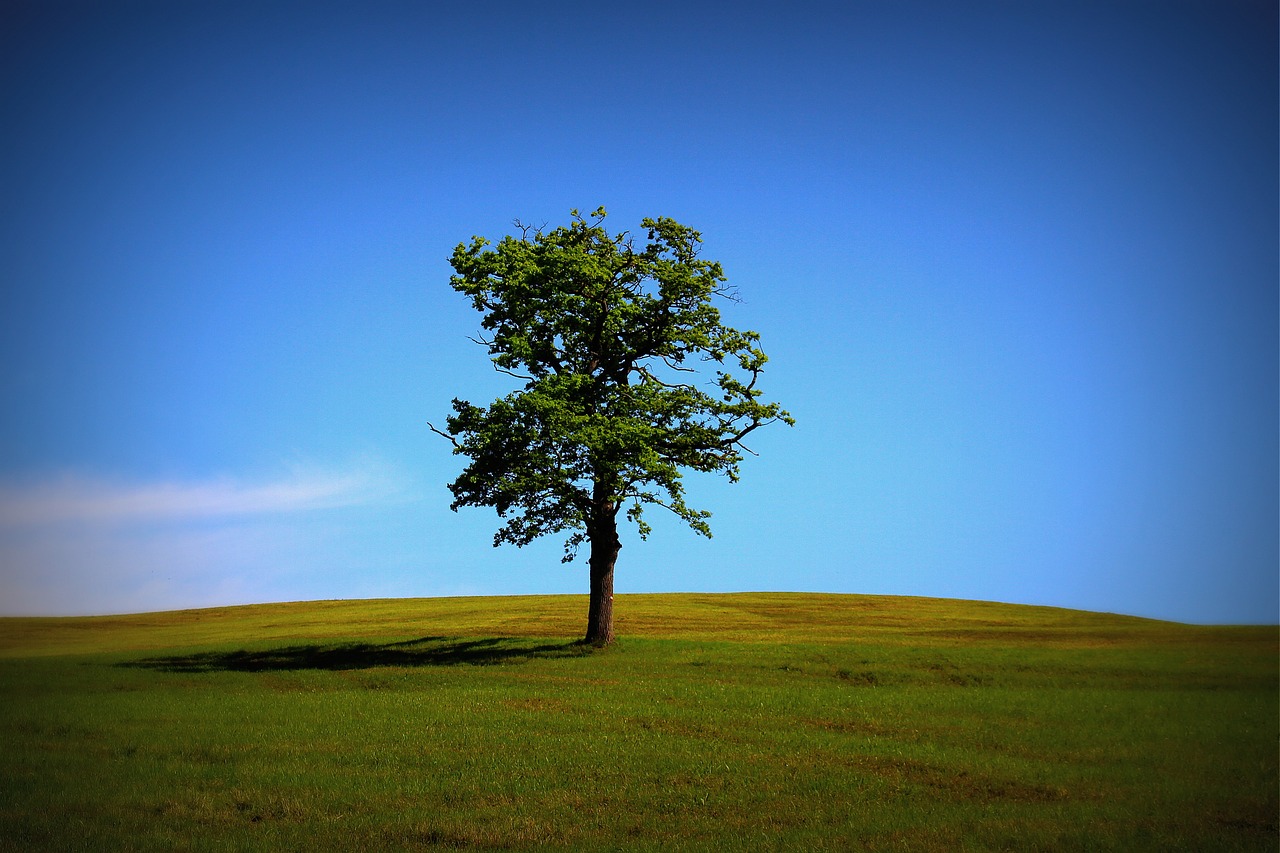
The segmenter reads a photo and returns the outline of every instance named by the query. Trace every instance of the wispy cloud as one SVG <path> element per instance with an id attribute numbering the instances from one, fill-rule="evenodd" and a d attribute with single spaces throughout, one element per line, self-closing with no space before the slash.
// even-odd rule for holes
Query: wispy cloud
<path id="1" fill-rule="evenodd" d="M 78 475 L 64 475 L 23 483 L 0 483 L 0 615 L 78 614 L 140 611 L 288 599 L 361 596 L 370 582 L 388 583 L 399 595 L 419 592 L 409 580 L 424 561 L 425 542 L 404 555 L 380 550 L 389 525 L 415 531 L 422 529 L 412 479 L 377 459 L 362 459 L 338 469 L 302 465 L 271 478 L 212 477 L 200 480 L 132 483 Z"/>
<path id="2" fill-rule="evenodd" d="M 341 471 L 296 469 L 286 476 L 269 480 L 245 481 L 226 476 L 198 481 L 123 483 L 70 475 L 35 483 L 0 484 L 0 528 L 25 528 L 84 524 L 121 524 L 236 517 L 285 513 L 357 505 L 393 499 L 405 491 L 386 467 L 376 463 L 364 463 Z"/>

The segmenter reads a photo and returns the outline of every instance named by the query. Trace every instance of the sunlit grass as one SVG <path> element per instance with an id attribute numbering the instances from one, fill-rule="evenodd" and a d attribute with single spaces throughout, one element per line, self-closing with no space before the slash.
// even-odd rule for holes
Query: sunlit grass
<path id="1" fill-rule="evenodd" d="M 986 850 L 1275 850 L 1277 845 L 1278 630 L 1273 627 L 1199 627 L 1056 609 L 911 598 L 764 594 L 619 596 L 617 646 L 593 652 L 572 644 L 585 621 L 585 597 L 526 597 L 305 603 L 90 619 L 0 619 L 0 850 L 521 848 Z"/>

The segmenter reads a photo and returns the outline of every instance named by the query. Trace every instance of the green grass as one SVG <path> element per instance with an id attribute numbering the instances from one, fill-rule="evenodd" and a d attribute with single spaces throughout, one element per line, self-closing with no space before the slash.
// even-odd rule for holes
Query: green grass
<path id="1" fill-rule="evenodd" d="M 1280 628 L 1191 626 L 1096 613 L 933 599 L 786 594 L 618 596 L 616 645 L 596 652 L 574 645 L 587 613 L 585 598 L 568 596 L 299 603 L 98 618 L 0 620 L 0 850 L 344 850 L 464 848 L 883 850 L 1277 850 Z"/>

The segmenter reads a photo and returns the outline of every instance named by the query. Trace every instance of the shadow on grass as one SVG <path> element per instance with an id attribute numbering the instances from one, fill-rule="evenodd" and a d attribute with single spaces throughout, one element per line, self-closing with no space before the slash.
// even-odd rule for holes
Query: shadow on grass
<path id="1" fill-rule="evenodd" d="M 405 667 L 469 665 L 478 666 L 518 663 L 536 658 L 564 658 L 586 656 L 592 648 L 580 642 L 542 643 L 526 638 L 492 638 L 470 639 L 430 636 L 412 640 L 382 644 L 364 643 L 347 643 L 323 645 L 303 645 L 255 651 L 208 652 L 140 659 L 118 665 L 172 673 L 257 672 L 295 670 L 355 670 L 379 667 Z"/>

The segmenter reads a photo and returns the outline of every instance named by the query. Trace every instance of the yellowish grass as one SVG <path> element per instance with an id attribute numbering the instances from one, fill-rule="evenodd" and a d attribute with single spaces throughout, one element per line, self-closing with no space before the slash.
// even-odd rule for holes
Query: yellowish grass
<path id="1" fill-rule="evenodd" d="M 1046 607 L 919 597 L 782 593 L 745 593 L 737 594 L 636 594 L 616 596 L 615 613 L 618 636 L 710 641 L 911 644 L 926 641 L 930 645 L 1034 642 L 1062 648 L 1106 647 L 1138 638 L 1171 640 L 1275 635 L 1273 626 L 1231 627 L 1194 626 L 1120 615 Z M 335 637 L 384 638 L 429 635 L 576 638 L 586 625 L 587 596 L 547 595 L 295 602 L 96 617 L 34 617 L 0 618 L 0 657 L 128 651 L 252 641 L 331 639 Z"/>

